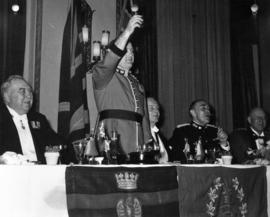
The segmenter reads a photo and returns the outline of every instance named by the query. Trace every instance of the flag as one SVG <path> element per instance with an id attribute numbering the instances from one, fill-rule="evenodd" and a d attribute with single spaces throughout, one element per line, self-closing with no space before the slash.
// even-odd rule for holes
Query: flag
<path id="1" fill-rule="evenodd" d="M 191 217 L 213 217 L 230 216 L 253 217 L 267 217 L 267 192 L 266 169 L 265 167 L 234 168 L 224 167 L 187 167 L 183 166 L 177 168 L 179 180 L 179 204 L 180 216 Z"/>
<path id="2" fill-rule="evenodd" d="M 118 217 L 179 217 L 178 200 L 178 194 L 177 173 L 175 167 L 168 166 L 164 167 L 123 167 L 119 166 L 113 167 L 89 167 L 69 166 L 66 170 L 66 183 L 67 205 L 69 217 Z"/>
<path id="3" fill-rule="evenodd" d="M 60 72 L 59 104 L 58 125 L 58 133 L 66 138 L 71 142 L 85 138 L 88 133 L 89 135 L 89 117 L 87 109 L 86 90 L 86 76 L 87 66 L 86 59 L 87 53 L 90 49 L 84 46 L 82 39 L 82 25 L 87 24 L 89 28 L 91 28 L 92 16 L 92 10 L 85 0 L 71 0 L 66 23 L 64 29 L 62 48 L 62 52 Z M 88 30 L 91 32 L 91 29 Z"/>

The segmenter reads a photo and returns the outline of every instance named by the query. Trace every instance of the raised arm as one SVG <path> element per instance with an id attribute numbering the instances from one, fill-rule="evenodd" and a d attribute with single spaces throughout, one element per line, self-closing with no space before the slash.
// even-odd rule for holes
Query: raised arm
<path id="1" fill-rule="evenodd" d="M 141 26 L 143 22 L 142 16 L 140 15 L 134 15 L 129 21 L 126 28 L 125 29 L 114 42 L 109 47 L 108 51 L 105 56 L 103 61 L 100 62 L 96 64 L 93 68 L 93 76 L 94 88 L 97 89 L 103 89 L 109 82 L 112 78 L 119 61 L 121 58 L 125 53 L 125 48 L 130 37 L 136 28 Z"/>

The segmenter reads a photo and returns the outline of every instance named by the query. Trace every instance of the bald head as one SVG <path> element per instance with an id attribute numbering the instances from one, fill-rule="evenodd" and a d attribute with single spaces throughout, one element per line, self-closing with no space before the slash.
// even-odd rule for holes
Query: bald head
<path id="1" fill-rule="evenodd" d="M 267 120 L 265 111 L 261 108 L 260 107 L 256 107 L 251 110 L 248 117 L 248 122 L 250 126 L 254 130 L 260 134 L 262 133 L 266 126 L 266 124 Z"/>

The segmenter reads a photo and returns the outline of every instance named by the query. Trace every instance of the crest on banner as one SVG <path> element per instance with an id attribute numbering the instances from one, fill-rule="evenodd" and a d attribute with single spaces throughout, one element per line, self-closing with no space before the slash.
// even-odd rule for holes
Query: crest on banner
<path id="1" fill-rule="evenodd" d="M 122 199 L 118 201 L 117 206 L 117 213 L 118 217 L 142 217 L 142 208 L 140 202 L 137 198 L 133 197 L 127 197 L 126 199 Z"/>
<path id="2" fill-rule="evenodd" d="M 245 194 L 244 190 L 240 184 L 238 179 L 237 177 L 233 178 L 232 178 L 231 182 L 227 183 L 223 182 L 221 178 L 222 177 L 217 177 L 207 193 L 208 198 L 208 202 L 206 205 L 206 209 L 207 209 L 206 213 L 211 217 L 216 216 L 218 212 L 221 217 L 233 216 L 237 216 L 246 217 L 247 211 L 248 210 L 247 203 L 245 199 Z"/>

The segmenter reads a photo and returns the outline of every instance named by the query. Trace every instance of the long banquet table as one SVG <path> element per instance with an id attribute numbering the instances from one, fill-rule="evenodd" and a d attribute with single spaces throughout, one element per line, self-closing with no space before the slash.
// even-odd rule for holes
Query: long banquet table
<path id="1" fill-rule="evenodd" d="M 45 165 L 0 165 L 0 172 L 1 176 L 0 181 L 0 216 L 11 217 L 68 217 L 65 178 L 65 171 L 68 166 L 64 165 L 49 166 Z M 266 170 L 267 184 L 267 197 L 270 196 L 270 167 L 268 166 Z M 224 166 L 224 167 L 245 169 L 249 168 L 257 166 L 248 166 L 233 165 L 229 166 Z M 189 165 L 183 166 L 179 165 L 178 167 L 215 167 L 215 165 Z M 268 216 L 270 216 L 270 199 L 268 197 L 267 208 Z M 149 167 L 142 165 L 124 165 L 127 167 Z M 91 166 L 94 167 L 102 167 L 100 166 Z M 84 167 L 92 167 L 88 165 Z M 159 165 L 151 165 L 154 166 L 161 166 Z"/>

